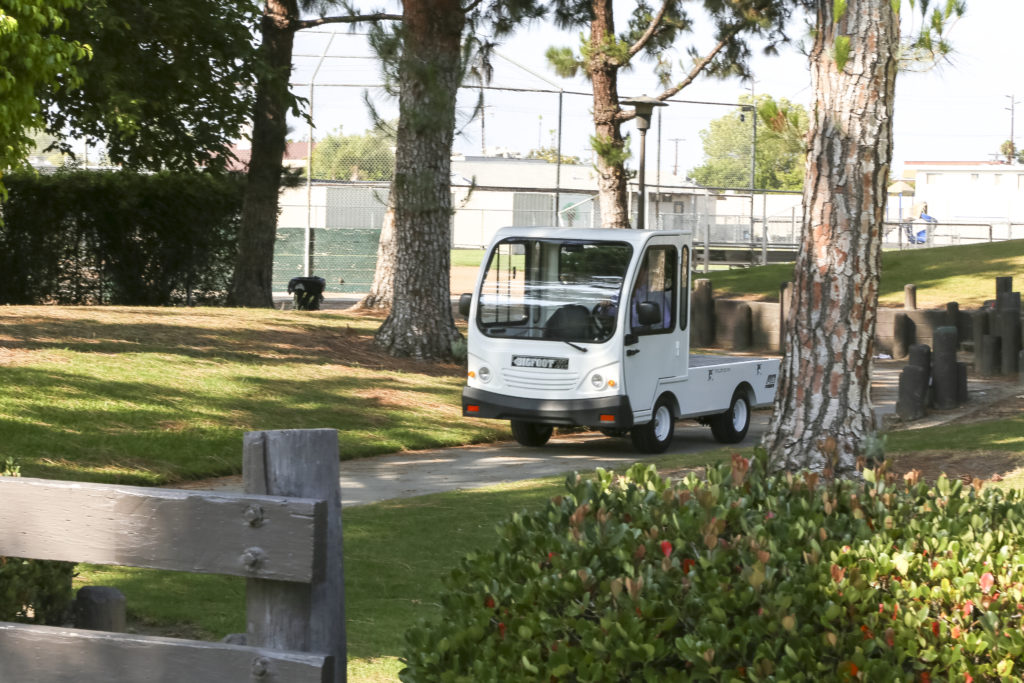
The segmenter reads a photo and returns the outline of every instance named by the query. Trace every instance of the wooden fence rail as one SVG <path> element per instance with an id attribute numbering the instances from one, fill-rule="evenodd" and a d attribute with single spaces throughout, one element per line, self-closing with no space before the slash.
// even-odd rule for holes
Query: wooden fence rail
<path id="1" fill-rule="evenodd" d="M 246 433 L 243 448 L 246 494 L 236 494 L 115 486 L 22 478 L 0 478 L 0 556 L 120 565 L 246 577 L 246 646 L 0 622 L 0 681 L 7 683 L 54 683 L 73 680 L 77 683 L 133 683 L 137 681 L 212 683 L 252 682 L 273 683 L 339 683 L 345 681 L 346 662 L 340 496 L 337 433 L 333 430 L 286 430 Z"/>

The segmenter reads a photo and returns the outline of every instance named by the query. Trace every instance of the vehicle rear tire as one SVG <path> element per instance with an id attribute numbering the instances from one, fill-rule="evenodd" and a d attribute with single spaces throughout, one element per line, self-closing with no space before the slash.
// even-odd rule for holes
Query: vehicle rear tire
<path id="1" fill-rule="evenodd" d="M 713 436 L 718 442 L 729 444 L 738 443 L 744 439 L 749 428 L 751 411 L 746 392 L 738 387 L 731 400 L 729 409 L 722 413 L 710 417 L 709 421 Z"/>
<path id="2" fill-rule="evenodd" d="M 669 447 L 674 433 L 675 419 L 669 401 L 663 397 L 655 405 L 650 422 L 633 427 L 630 433 L 635 450 L 645 454 L 661 454 Z"/>
<path id="3" fill-rule="evenodd" d="M 512 433 L 515 439 L 520 445 L 531 447 L 539 447 L 545 445 L 553 434 L 553 426 L 536 423 L 514 420 L 510 421 Z"/>

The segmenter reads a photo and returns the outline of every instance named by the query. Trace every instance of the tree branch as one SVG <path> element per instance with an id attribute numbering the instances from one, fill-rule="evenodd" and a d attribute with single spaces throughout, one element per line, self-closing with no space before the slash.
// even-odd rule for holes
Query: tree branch
<path id="1" fill-rule="evenodd" d="M 402 15 L 389 14 L 381 12 L 365 15 L 336 16 L 332 17 L 322 17 L 315 19 L 299 20 L 292 22 L 291 27 L 296 31 L 334 23 L 352 23 L 386 21 L 400 21 L 403 19 Z"/>
<path id="2" fill-rule="evenodd" d="M 659 100 L 664 100 L 676 94 L 689 85 L 705 70 L 717 54 L 721 52 L 732 38 L 741 30 L 738 26 L 730 29 L 718 44 L 708 53 L 702 58 L 696 62 L 691 70 L 682 81 L 664 91 L 655 97 Z"/>
<path id="3" fill-rule="evenodd" d="M 631 58 L 644 47 L 654 34 L 661 22 L 672 0 L 664 0 L 656 16 L 652 19 L 643 35 L 629 48 L 628 55 Z"/>
<path id="4" fill-rule="evenodd" d="M 474 0 L 469 3 L 466 7 L 462 8 L 462 12 L 467 15 L 473 11 L 477 7 L 481 4 L 482 0 Z"/>

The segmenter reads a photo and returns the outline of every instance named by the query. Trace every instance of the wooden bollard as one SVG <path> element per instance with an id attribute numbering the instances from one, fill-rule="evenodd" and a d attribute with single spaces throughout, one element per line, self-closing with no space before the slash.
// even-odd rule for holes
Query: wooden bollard
<path id="1" fill-rule="evenodd" d="M 917 310 L 916 289 L 916 284 L 906 284 L 904 288 L 905 297 L 904 308 L 906 310 Z"/>
<path id="2" fill-rule="evenodd" d="M 1000 370 L 1003 375 L 1016 375 L 1018 371 L 1018 356 L 1021 349 L 1021 321 L 1019 308 L 1007 308 L 998 312 L 1000 321 L 1001 355 Z"/>
<path id="3" fill-rule="evenodd" d="M 898 394 L 896 408 L 897 415 L 904 420 L 912 420 L 919 419 L 925 416 L 929 373 L 927 369 L 914 365 L 907 365 L 902 370 L 899 377 Z"/>
<path id="4" fill-rule="evenodd" d="M 961 336 L 959 321 L 959 306 L 958 302 L 948 302 L 946 305 L 946 325 L 954 327 L 957 331 L 957 343 L 959 343 Z"/>
<path id="5" fill-rule="evenodd" d="M 923 368 L 930 373 L 932 363 L 931 352 L 931 348 L 926 344 L 913 344 L 909 346 L 908 360 L 908 364 Z"/>
<path id="6" fill-rule="evenodd" d="M 906 313 L 895 313 L 893 320 L 893 350 L 892 354 L 894 359 L 902 359 L 907 357 L 911 345 L 913 344 L 915 336 L 915 328 L 914 323 Z"/>
<path id="7" fill-rule="evenodd" d="M 967 403 L 969 398 L 968 391 L 968 371 L 967 364 L 963 362 L 957 362 L 957 405 L 963 405 Z"/>
<path id="8" fill-rule="evenodd" d="M 982 341 L 980 360 L 978 367 L 978 371 L 982 376 L 989 377 L 994 376 L 999 374 L 1001 359 L 1001 338 L 994 335 L 984 335 Z"/>
<path id="9" fill-rule="evenodd" d="M 983 336 L 988 333 L 988 316 L 985 311 L 979 310 L 971 314 L 972 335 L 975 371 L 979 371 L 982 340 Z"/>
<path id="10" fill-rule="evenodd" d="M 1000 294 L 1012 292 L 1013 286 L 1013 277 L 1010 276 L 995 277 L 995 290 L 996 294 L 995 298 L 998 300 Z"/>
<path id="11" fill-rule="evenodd" d="M 702 278 L 695 281 L 695 287 L 692 299 L 692 334 L 691 341 L 694 346 L 704 348 L 712 346 L 714 342 L 715 320 L 714 305 L 711 280 Z"/>
<path id="12" fill-rule="evenodd" d="M 752 310 L 748 303 L 742 302 L 736 306 L 735 313 L 735 323 L 732 329 L 732 337 L 729 342 L 731 350 L 745 350 L 750 348 L 752 340 Z"/>
<path id="13" fill-rule="evenodd" d="M 947 326 L 934 329 L 934 349 L 932 361 L 932 368 L 933 404 L 937 409 L 944 410 L 955 408 L 957 404 L 957 364 L 956 349 L 957 337 L 956 328 Z"/>
<path id="14" fill-rule="evenodd" d="M 119 633 L 126 631 L 126 600 L 124 594 L 116 588 L 108 586 L 85 586 L 77 592 L 74 604 L 74 624 L 76 628 Z"/>

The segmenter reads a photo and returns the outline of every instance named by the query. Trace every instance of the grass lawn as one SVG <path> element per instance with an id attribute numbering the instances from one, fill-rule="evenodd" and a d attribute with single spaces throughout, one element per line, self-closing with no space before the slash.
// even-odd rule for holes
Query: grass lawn
<path id="1" fill-rule="evenodd" d="M 898 251 L 883 252 L 879 302 L 884 306 L 903 306 L 905 284 L 917 284 L 917 300 L 919 308 L 939 308 L 951 301 L 958 301 L 962 308 L 975 308 L 995 296 L 994 277 L 1024 273 L 1024 240 Z M 715 296 L 747 296 L 777 302 L 780 284 L 792 280 L 793 264 L 775 264 L 744 269 L 711 272 L 708 276 L 711 280 Z"/>
<path id="2" fill-rule="evenodd" d="M 241 435 L 248 430 L 325 427 L 338 429 L 343 460 L 397 451 L 488 441 L 509 436 L 506 424 L 462 419 L 459 396 L 465 370 L 459 365 L 432 366 L 382 357 L 371 347 L 372 335 L 381 319 L 337 313 L 230 309 L 2 307 L 0 317 L 0 458 L 15 457 L 25 476 L 137 484 L 160 484 L 241 472 Z"/>
<path id="3" fill-rule="evenodd" d="M 285 312 L 256 310 L 6 307 L 0 311 L 0 459 L 13 455 L 25 476 L 146 484 L 168 483 L 241 471 L 241 432 L 252 429 L 331 427 L 339 430 L 343 458 L 509 437 L 504 423 L 462 420 L 458 404 L 464 369 L 457 365 L 435 367 L 387 358 L 373 352 L 370 339 L 380 319 L 329 312 Z M 344 510 L 344 523 L 350 681 L 395 681 L 405 630 L 417 620 L 436 616 L 442 579 L 466 553 L 492 546 L 494 525 L 517 510 L 536 507 L 561 491 L 561 477 L 401 500 Z M 126 593 L 134 627 L 176 637 L 213 638 L 244 630 L 244 580 L 124 568 L 80 566 L 77 582 L 117 586 Z M 1003 485 L 1024 485 L 1017 463 L 1024 461 L 1024 418 L 1020 413 L 992 421 L 891 433 L 887 445 L 899 462 L 927 452 L 938 458 L 961 452 L 980 460 L 996 454 L 1008 463 Z M 662 472 L 703 465 L 729 457 L 729 448 L 695 455 L 658 458 Z"/>
<path id="4" fill-rule="evenodd" d="M 468 267 L 479 268 L 485 253 L 485 249 L 451 249 L 451 265 L 454 267 Z"/>

